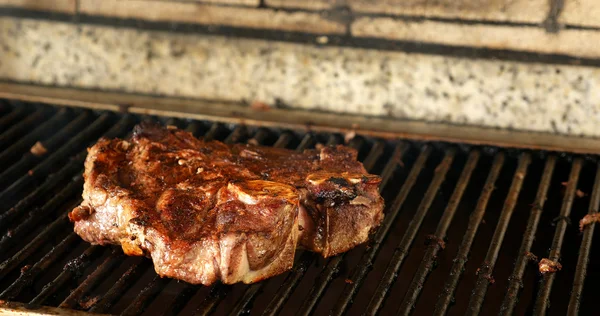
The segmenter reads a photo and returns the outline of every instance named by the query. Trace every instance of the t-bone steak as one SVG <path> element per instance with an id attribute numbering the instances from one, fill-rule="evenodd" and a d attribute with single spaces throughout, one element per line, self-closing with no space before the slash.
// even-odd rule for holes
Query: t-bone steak
<path id="1" fill-rule="evenodd" d="M 239 282 L 253 283 L 289 270 L 293 264 L 297 246 L 329 257 L 346 251 L 367 240 L 370 232 L 382 222 L 384 202 L 378 191 L 381 178 L 368 173 L 357 159 L 357 151 L 344 146 L 333 146 L 299 153 L 290 150 L 241 144 L 229 145 L 216 141 L 203 141 L 182 130 L 150 124 L 142 124 L 135 127 L 131 139 L 101 139 L 89 149 L 85 164 L 83 202 L 68 214 L 76 233 L 92 244 L 118 244 L 127 255 L 151 256 L 157 274 L 207 286 L 218 280 L 228 284 Z"/>

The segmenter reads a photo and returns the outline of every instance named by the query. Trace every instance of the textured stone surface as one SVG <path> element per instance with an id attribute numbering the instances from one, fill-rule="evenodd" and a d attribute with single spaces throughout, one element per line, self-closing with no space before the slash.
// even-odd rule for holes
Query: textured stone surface
<path id="1" fill-rule="evenodd" d="M 600 40 L 600 32 L 595 30 L 564 29 L 557 33 L 549 33 L 539 27 L 521 27 L 486 24 L 472 25 L 431 21 L 405 21 L 389 18 L 369 18 L 365 17 L 356 19 L 351 27 L 351 34 L 358 37 L 376 37 L 396 40 L 411 41 L 447 45 L 485 48 L 565 55 L 590 58 L 600 58 L 600 50 L 598 46 Z"/>
<path id="2" fill-rule="evenodd" d="M 569 0 L 565 1 L 564 8 L 559 18 L 559 22 L 570 25 L 593 27 L 600 27 L 600 1 L 596 0 Z"/>
<path id="3" fill-rule="evenodd" d="M 270 104 L 285 104 L 289 107 L 411 119 L 593 136 L 600 136 L 600 68 L 549 65 L 503 61 L 482 60 L 335 47 L 326 47 L 235 38 L 174 34 L 161 32 L 6 18 L 0 18 L 0 78 L 53 85 L 112 90 L 152 94 L 251 102 L 256 100 Z"/>

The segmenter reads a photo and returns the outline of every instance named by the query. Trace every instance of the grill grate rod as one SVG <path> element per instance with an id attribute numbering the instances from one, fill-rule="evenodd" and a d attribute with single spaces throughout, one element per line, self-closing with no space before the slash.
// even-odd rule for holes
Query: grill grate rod
<path id="1" fill-rule="evenodd" d="M 594 231 L 595 223 L 593 222 L 584 227 L 584 231 L 579 253 L 579 255 L 572 289 L 568 307 L 567 315 L 578 315 L 579 313 L 580 301 L 584 286 L 587 269 Z M 598 209 L 600 205 L 600 162 L 597 166 L 597 171 L 593 188 L 593 192 L 590 201 L 588 215 L 594 215 L 598 213 Z"/>
<path id="2" fill-rule="evenodd" d="M 421 151 L 406 180 L 402 186 L 390 209 L 392 210 L 386 216 L 382 225 L 377 231 L 370 248 L 366 250 L 351 277 L 352 283 L 346 285 L 338 301 L 331 312 L 334 316 L 343 314 L 352 300 L 358 288 L 366 276 L 377 254 L 380 247 L 383 242 L 403 204 L 415 183 L 421 171 L 425 166 L 427 160 L 432 150 L 430 145 L 424 145 L 421 149 Z"/>
<path id="3" fill-rule="evenodd" d="M 16 178 L 23 174 L 35 164 L 45 159 L 47 155 L 38 156 L 30 152 L 26 152 L 20 160 L 5 170 L 0 176 L 0 188 L 4 188 L 12 182 Z M 78 118 L 72 121 L 57 133 L 52 136 L 49 140 L 43 142 L 44 146 L 49 152 L 53 152 L 72 135 L 86 126 L 89 120 L 89 113 L 82 113 Z"/>
<path id="4" fill-rule="evenodd" d="M 6 114 L 0 118 L 0 130 L 4 130 L 8 129 L 13 122 L 18 120 L 24 115 L 26 107 L 24 106 L 18 106 L 17 108 L 12 110 L 10 113 Z"/>
<path id="5" fill-rule="evenodd" d="M 335 274 L 338 272 L 338 268 L 342 261 L 345 255 L 341 254 L 334 257 L 328 262 L 326 266 L 316 279 L 314 284 L 298 312 L 297 315 L 309 315 L 315 307 L 329 283 L 333 279 Z M 397 167 L 403 155 L 406 151 L 407 147 L 403 142 L 395 147 L 393 154 L 387 162 L 381 174 L 382 181 L 380 185 L 380 193 L 383 191 Z M 387 218 L 390 215 L 386 215 Z"/>
<path id="6" fill-rule="evenodd" d="M 472 293 L 467 310 L 467 314 L 471 315 L 475 315 L 479 314 L 482 305 L 489 285 L 493 278 L 492 274 L 507 229 L 524 182 L 531 159 L 530 153 L 523 153 L 520 158 L 518 166 L 513 178 L 509 192 L 506 198 L 489 248 L 485 258 L 479 270 L 475 288 Z"/>
<path id="7" fill-rule="evenodd" d="M 505 153 L 501 152 L 496 154 L 492 166 L 485 183 L 482 192 L 475 209 L 469 218 L 467 230 L 462 240 L 456 257 L 450 273 L 450 278 L 446 283 L 436 305 L 434 315 L 445 315 L 448 308 L 451 303 L 457 286 L 464 267 L 468 259 L 468 255 L 479 226 L 484 215 L 491 195 L 495 188 L 495 184 L 504 163 L 505 157 Z"/>
<path id="8" fill-rule="evenodd" d="M 81 167 L 87 154 L 87 150 L 84 149 L 79 153 L 61 169 L 48 177 L 43 184 L 39 186 L 32 192 L 24 198 L 19 201 L 15 206 L 0 215 L 0 229 L 3 229 L 10 223 L 11 219 L 29 210 L 31 204 L 37 200 L 42 195 L 53 189 L 68 177 L 82 170 Z M 130 123 L 130 117 L 125 117 L 104 134 L 104 136 L 110 138 L 115 137 L 124 133 L 124 131 Z"/>
<path id="9" fill-rule="evenodd" d="M 25 270 L 22 270 L 21 274 L 16 281 L 11 284 L 7 289 L 0 294 L 0 299 L 7 300 L 14 299 L 27 286 L 31 285 L 36 276 L 43 272 L 63 254 L 67 251 L 72 249 L 72 247 L 75 242 L 80 240 L 78 236 L 73 232 L 50 251 L 40 260 L 31 267 Z"/>
<path id="10" fill-rule="evenodd" d="M 443 242 L 446 237 L 447 231 L 453 219 L 458 206 L 461 200 L 465 190 L 470 181 L 473 172 L 478 162 L 481 155 L 479 151 L 471 151 L 452 195 L 436 229 L 435 235 L 432 236 L 433 242 L 430 242 L 420 265 L 412 280 L 399 309 L 399 313 L 409 314 L 416 303 L 428 275 L 433 269 L 437 255 L 444 247 Z"/>
<path id="11" fill-rule="evenodd" d="M 113 248 L 110 255 L 88 276 L 84 282 L 83 282 L 74 290 L 70 294 L 59 306 L 61 308 L 74 308 L 83 295 L 84 295 L 101 281 L 104 279 L 106 274 L 110 272 L 116 267 L 118 263 L 121 263 L 124 256 L 123 252 L 118 248 Z"/>
<path id="12" fill-rule="evenodd" d="M 21 262 L 30 255 L 44 243 L 46 242 L 48 237 L 68 222 L 66 212 L 45 229 L 20 251 L 11 258 L 0 265 L 0 278 L 13 269 Z M 32 222 L 36 222 L 40 219 L 45 218 L 44 214 L 53 210 L 57 207 L 62 204 L 65 198 L 71 195 L 74 188 L 81 187 L 82 183 L 81 175 L 75 177 L 73 181 L 64 189 L 42 207 L 42 209 L 34 209 L 35 214 L 30 214 L 30 217 L 19 225 L 16 230 L 23 231 L 30 226 Z M 122 133 L 129 123 L 130 117 L 126 116 L 116 125 L 103 135 L 106 137 L 113 137 Z M 62 180 L 62 177 L 54 176 L 49 178 L 45 183 L 54 186 L 54 182 Z M 37 190 L 21 202 L 28 203 Z M 71 239 L 70 235 L 64 239 Z M 12 242 L 17 238 L 13 238 L 10 242 Z M 84 150 L 81 154 L 86 154 Z M 23 209 L 27 208 L 24 204 Z M 2 246 L 1 249 L 8 246 Z"/>
<path id="13" fill-rule="evenodd" d="M 27 130 L 31 130 L 31 126 L 36 124 L 43 120 L 49 111 L 43 108 L 38 108 L 35 112 L 29 115 L 18 123 L 9 128 L 9 129 L 0 135 L 0 150 L 4 150 L 13 142 L 17 139 L 21 138 L 21 136 L 25 134 Z"/>
<path id="14" fill-rule="evenodd" d="M 454 148 L 447 150 L 443 159 L 436 168 L 434 177 L 425 193 L 425 194 L 419 205 L 415 214 L 412 218 L 400 242 L 395 249 L 394 253 L 378 286 L 366 310 L 366 314 L 376 314 L 384 300 L 389 289 L 395 281 L 397 273 L 408 253 L 421 226 L 423 221 L 427 214 L 431 205 L 453 162 L 456 152 Z"/>
<path id="15" fill-rule="evenodd" d="M 113 305 L 120 295 L 129 289 L 135 282 L 136 277 L 145 272 L 148 267 L 148 260 L 142 257 L 135 257 L 130 260 L 134 262 L 129 267 L 102 298 L 93 305 L 89 311 L 93 313 L 106 313 Z"/>
<path id="16" fill-rule="evenodd" d="M 553 261 L 558 261 L 560 258 L 563 240 L 567 227 L 569 224 L 569 217 L 572 205 L 576 192 L 581 169 L 583 162 L 582 158 L 578 157 L 573 162 L 559 217 L 556 220 L 558 221 L 548 258 Z M 546 310 L 549 304 L 549 298 L 555 276 L 555 273 L 549 273 L 544 275 L 539 288 L 534 309 L 534 315 L 542 315 L 546 313 Z"/>
<path id="17" fill-rule="evenodd" d="M 0 253 L 6 253 L 7 250 L 16 243 L 21 242 L 21 237 L 32 230 L 36 224 L 48 217 L 49 214 L 56 209 L 79 191 L 83 185 L 83 180 L 81 176 L 76 176 L 69 184 L 49 201 L 40 208 L 32 209 L 30 216 L 20 223 L 17 227 L 10 230 L 11 231 L 10 235 L 4 235 L 0 241 Z"/>
<path id="18" fill-rule="evenodd" d="M 308 251 L 303 251 L 298 263 L 294 266 L 279 288 L 275 295 L 263 312 L 263 315 L 277 315 L 281 309 L 308 269 L 315 260 L 317 255 Z M 331 134 L 326 145 L 329 146 L 337 144 L 339 140 L 334 134 Z M 359 145 L 360 144 L 353 142 L 354 147 Z M 358 151 L 361 148 L 353 147 Z"/>
<path id="19" fill-rule="evenodd" d="M 71 113 L 65 107 L 56 113 L 53 117 L 38 126 L 25 136 L 11 145 L 0 154 L 0 165 L 6 166 L 9 163 L 17 158 L 16 156 L 20 155 L 23 153 L 37 141 L 44 139 L 48 135 L 52 135 L 53 131 L 57 130 L 66 123 Z M 86 115 L 85 112 L 80 115 Z"/>
<path id="20" fill-rule="evenodd" d="M 148 285 L 143 289 L 139 293 L 134 300 L 120 315 L 138 315 L 142 313 L 153 299 L 160 293 L 164 286 L 166 286 L 170 279 L 166 278 L 161 278 L 160 276 L 156 275 Z"/>
<path id="21" fill-rule="evenodd" d="M 109 113 L 105 113 L 97 119 L 89 126 L 68 141 L 36 167 L 32 169 L 32 172 L 23 176 L 13 183 L 0 194 L 0 201 L 4 202 L 13 198 L 16 193 L 32 183 L 35 180 L 39 180 L 46 176 L 55 166 L 60 164 L 60 161 L 72 156 L 74 150 L 76 150 L 82 147 L 86 144 L 109 123 L 111 115 Z"/>
<path id="22" fill-rule="evenodd" d="M 509 281 L 509 285 L 500 309 L 500 314 L 505 316 L 512 315 L 518 298 L 518 294 L 521 288 L 523 275 L 530 260 L 527 255 L 530 251 L 535 237 L 541 216 L 556 163 L 556 156 L 549 156 L 546 162 L 543 173 L 527 225 L 523 240 L 520 248 L 517 260 Z"/>
<path id="23" fill-rule="evenodd" d="M 203 138 L 205 141 L 209 141 L 214 140 L 216 136 L 220 131 L 223 128 L 221 123 L 214 123 L 203 137 Z"/>
<path id="24" fill-rule="evenodd" d="M 33 211 L 29 207 L 40 197 L 64 182 L 69 176 L 73 176 L 78 171 L 82 171 L 81 166 L 85 158 L 85 152 L 82 152 L 75 157 L 72 161 L 64 166 L 61 170 L 47 178 L 47 179 L 42 185 L 38 187 L 25 198 L 18 202 L 16 205 L 0 215 L 0 229 L 6 228 L 14 217 L 29 211 L 35 212 L 35 208 Z"/>
<path id="25" fill-rule="evenodd" d="M 76 258 L 68 262 L 64 267 L 62 272 L 52 281 L 45 285 L 40 293 L 35 298 L 30 301 L 30 305 L 42 305 L 46 299 L 55 293 L 61 286 L 75 275 L 86 268 L 101 251 L 102 250 L 100 246 L 91 246 Z"/>
<path id="26" fill-rule="evenodd" d="M 0 278 L 2 278 L 16 267 L 20 263 L 28 257 L 41 246 L 46 243 L 51 234 L 53 234 L 67 222 L 67 214 L 65 213 L 49 225 L 30 242 L 27 245 L 14 255 L 0 264 Z"/>

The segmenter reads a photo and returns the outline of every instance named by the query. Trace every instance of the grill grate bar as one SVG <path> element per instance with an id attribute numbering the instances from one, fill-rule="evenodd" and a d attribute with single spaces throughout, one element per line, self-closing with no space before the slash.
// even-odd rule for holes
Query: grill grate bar
<path id="1" fill-rule="evenodd" d="M 159 294 L 161 290 L 169 281 L 169 279 L 165 278 L 155 275 L 151 282 L 143 289 L 129 306 L 125 309 L 121 315 L 137 315 L 141 314 L 153 299 Z"/>
<path id="2" fill-rule="evenodd" d="M 273 146 L 273 147 L 278 148 L 283 148 L 287 147 L 292 140 L 292 135 L 286 132 L 285 132 L 281 134 Z"/>
<path id="3" fill-rule="evenodd" d="M 146 270 L 148 263 L 143 257 L 132 258 L 133 263 L 129 267 L 102 298 L 93 305 L 89 311 L 93 313 L 106 313 L 120 296 L 123 293 L 133 285 L 136 277 Z"/>
<path id="4" fill-rule="evenodd" d="M 236 127 L 233 131 L 223 142 L 227 144 L 232 144 L 238 142 L 244 137 L 246 136 L 247 132 L 246 128 L 242 125 L 240 125 Z"/>
<path id="5" fill-rule="evenodd" d="M 499 219 L 489 248 L 485 258 L 479 270 L 475 288 L 471 296 L 467 310 L 467 314 L 474 315 L 479 314 L 482 305 L 489 285 L 492 279 L 492 275 L 497 258 L 507 229 L 524 182 L 531 159 L 530 153 L 523 153 L 519 160 L 519 164 L 515 173 Z"/>
<path id="6" fill-rule="evenodd" d="M 191 133 L 195 136 L 197 137 L 201 132 L 203 128 L 201 124 L 198 122 L 194 121 L 190 123 L 189 123 L 186 128 L 185 130 Z"/>
<path id="7" fill-rule="evenodd" d="M 332 315 L 340 315 L 344 313 L 356 293 L 357 290 L 366 276 L 379 249 L 409 193 L 414 185 L 432 150 L 430 146 L 424 144 L 418 157 L 400 191 L 392 204 L 391 211 L 387 213 L 381 226 L 378 230 L 369 249 L 365 252 L 358 265 L 351 277 L 352 283 L 346 285 L 338 301 L 332 311 Z"/>
<path id="8" fill-rule="evenodd" d="M 561 208 L 560 214 L 558 218 L 555 232 L 548 258 L 553 261 L 557 261 L 560 259 L 561 251 L 565 233 L 570 220 L 569 217 L 572 205 L 576 192 L 581 169 L 583 162 L 582 158 L 578 157 L 573 162 Z M 545 314 L 548 307 L 550 294 L 555 276 L 555 273 L 549 273 L 543 276 L 535 303 L 534 314 L 539 315 Z"/>
<path id="9" fill-rule="evenodd" d="M 49 213 L 56 210 L 56 209 L 79 191 L 83 185 L 83 180 L 81 176 L 77 176 L 73 181 L 69 183 L 66 187 L 57 194 L 49 201 L 40 208 L 32 209 L 30 216 L 19 224 L 16 228 L 10 230 L 10 234 L 3 236 L 0 240 L 0 253 L 5 253 L 8 248 L 20 241 L 20 237 L 29 232 L 33 227 L 35 225 L 47 217 Z"/>
<path id="10" fill-rule="evenodd" d="M 13 233 L 12 238 L 3 239 L 0 243 L 0 253 L 6 250 L 7 247 L 16 241 L 18 234 L 24 233 L 26 229 L 36 222 L 44 218 L 46 213 L 50 212 L 62 204 L 66 198 L 72 195 L 76 187 L 80 188 L 82 184 L 82 180 L 81 175 L 75 177 L 73 181 L 57 194 L 40 209 L 34 209 L 35 214 L 33 214 L 19 225 Z M 66 212 L 60 216 L 11 258 L 3 262 L 0 266 L 0 279 L 11 271 L 21 262 L 35 251 L 47 241 L 48 237 L 55 233 L 59 229 L 68 223 Z M 106 133 L 105 136 L 111 137 L 123 132 L 129 123 L 131 117 L 125 116 L 123 119 Z M 25 198 L 23 209 L 27 209 L 27 204 L 29 200 Z M 52 177 L 47 180 L 49 184 L 55 180 Z M 28 196 L 28 198 L 33 198 L 32 196 L 36 191 Z M 75 204 L 80 204 L 78 200 Z"/>
<path id="11" fill-rule="evenodd" d="M 49 177 L 42 185 L 37 188 L 25 198 L 20 201 L 16 205 L 0 215 L 0 230 L 5 228 L 12 222 L 10 222 L 13 218 L 26 212 L 36 212 L 36 210 L 31 210 L 30 207 L 40 196 L 48 192 L 64 181 L 67 177 L 71 176 L 76 172 L 82 170 L 81 165 L 85 158 L 86 153 L 82 152 L 73 159 L 71 163 L 65 165 L 61 170 Z"/>
<path id="12" fill-rule="evenodd" d="M 162 313 L 162 315 L 175 315 L 181 311 L 197 291 L 197 286 L 192 285 L 186 283 L 185 286 L 173 301 L 169 304 L 169 308 Z"/>
<path id="13" fill-rule="evenodd" d="M 593 289 L 594 271 L 588 267 L 596 259 L 592 247 L 595 223 L 583 227 L 576 266 L 563 269 L 560 274 L 537 275 L 529 275 L 530 255 L 536 245 L 533 241 L 541 237 L 552 237 L 546 258 L 556 261 L 575 261 L 575 249 L 562 249 L 564 244 L 576 242 L 575 230 L 570 221 L 578 220 L 586 200 L 574 201 L 579 188 L 592 191 L 587 211 L 588 215 L 596 215 L 600 206 L 600 163 L 593 157 L 538 153 L 518 150 L 519 157 L 502 150 L 445 145 L 427 141 L 406 143 L 375 139 L 364 136 L 353 137 L 324 131 L 292 131 L 279 128 L 137 115 L 131 116 L 119 134 L 123 134 L 132 121 L 160 120 L 164 124 L 185 128 L 196 136 L 203 133 L 205 140 L 220 140 L 229 144 L 243 142 L 255 145 L 267 143 L 274 147 L 288 147 L 294 142 L 299 153 L 306 148 L 342 143 L 358 149 L 366 170 L 381 173 L 380 193 L 387 197 L 386 216 L 367 247 L 322 260 L 314 253 L 299 250 L 294 267 L 284 275 L 250 285 L 227 285 L 218 283 L 209 288 L 158 277 L 149 267 L 153 262 L 141 257 L 127 257 L 119 247 L 102 247 L 86 245 L 69 227 L 66 210 L 81 200 L 75 194 L 81 187 L 82 165 L 87 155 L 85 147 L 99 135 L 109 133 L 125 114 L 54 107 L 36 104 L 7 107 L 0 115 L 0 164 L 6 167 L 0 171 L 0 258 L 1 300 L 19 300 L 32 305 L 60 303 L 60 307 L 94 312 L 133 315 L 158 312 L 167 315 L 190 312 L 202 315 L 221 312 L 236 315 L 258 314 L 275 315 L 297 306 L 296 315 L 309 315 L 327 306 L 334 306 L 328 313 L 338 315 L 364 308 L 363 313 L 372 314 L 399 307 L 397 314 L 410 315 L 415 308 L 434 309 L 434 316 L 466 310 L 468 314 L 484 314 L 489 305 L 498 307 L 501 315 L 511 315 L 525 303 L 534 315 L 546 314 L 550 301 L 574 315 L 586 305 L 579 301 Z M 494 231 L 485 230 L 489 243 L 476 242 L 483 231 L 483 217 L 497 209 L 496 198 L 503 205 L 494 217 Z M 500 298 L 489 284 L 492 273 L 497 277 L 508 275 L 506 290 Z M 569 177 L 561 196 L 555 196 L 551 182 L 560 174 Z M 50 149 L 44 157 L 32 156 L 28 148 L 37 141 Z M 398 287 L 396 274 L 413 273 L 407 289 Z M 444 250 L 444 238 L 457 235 L 461 241 L 449 250 Z M 555 210 L 559 214 L 553 226 L 541 224 Z M 454 192 L 441 203 L 437 194 L 447 187 Z M 573 287 L 570 296 L 559 295 L 552 285 L 561 288 Z M 521 247 L 504 255 L 507 243 L 519 243 Z M 399 217 L 407 219 L 401 232 L 395 231 Z M 462 270 L 473 265 L 480 268 L 475 275 Z M 443 268 L 442 275 L 432 272 L 439 261 Z M 439 295 L 435 306 L 420 306 Z M 444 288 L 435 288 L 439 277 L 444 277 Z M 387 266 L 378 273 L 371 273 L 372 267 Z M 549 197 L 563 200 L 559 203 L 544 202 Z M 583 171 L 593 162 L 594 174 Z M 85 302 L 80 300 L 91 294 L 99 296 Z M 522 204 L 526 199 L 535 201 L 531 207 Z M 527 189 L 525 180 L 539 187 Z M 503 188 L 501 196 L 494 192 L 496 186 Z M 79 127 L 65 131 L 78 120 Z M 411 160 L 405 169 L 401 158 Z M 509 228 L 520 237 L 505 234 Z M 468 254 L 475 254 L 478 259 L 469 261 Z M 402 297 L 390 297 L 400 289 Z M 416 243 L 421 239 L 428 241 L 424 246 Z M 452 309 L 455 295 L 459 305 Z M 440 218 L 430 218 L 435 210 Z M 356 297 L 368 292 L 359 302 Z M 72 259 L 64 267 L 62 261 Z M 467 206 L 467 213 L 458 211 Z M 390 253 L 383 250 L 396 247 Z"/>
<path id="14" fill-rule="evenodd" d="M 505 154 L 501 152 L 495 155 L 493 164 L 488 176 L 474 212 L 470 215 L 467 230 L 460 244 L 458 252 L 451 269 L 450 278 L 446 283 L 436 305 L 434 315 L 445 315 L 454 295 L 455 290 L 457 286 L 465 264 L 466 264 L 470 250 L 479 226 L 485 213 L 488 202 L 495 187 L 496 181 L 504 164 Z"/>
<path id="15" fill-rule="evenodd" d="M 517 294 L 521 288 L 523 275 L 530 259 L 526 256 L 530 251 L 535 237 L 543 210 L 552 177 L 556 163 L 556 156 L 549 156 L 546 162 L 543 173 L 527 225 L 526 231 L 519 252 L 519 256 L 517 260 L 513 271 L 509 280 L 509 285 L 500 309 L 500 314 L 508 316 L 513 314 L 514 309 L 517 302 Z"/>
<path id="16" fill-rule="evenodd" d="M 19 119 L 24 115 L 25 115 L 25 108 L 24 106 L 20 106 L 15 109 L 14 109 L 8 114 L 6 114 L 0 118 L 0 128 L 1 130 L 5 130 L 9 128 L 13 122 L 17 121 Z"/>
<path id="17" fill-rule="evenodd" d="M 46 155 L 39 156 L 27 151 L 19 161 L 0 174 L 0 188 L 4 188 L 12 182 L 16 178 L 23 174 L 35 164 L 45 159 Z M 89 118 L 89 113 L 82 113 L 78 118 L 72 121 L 63 129 L 56 134 L 49 140 L 48 140 L 44 146 L 49 152 L 53 152 L 56 148 L 58 146 L 71 135 L 75 134 L 75 132 L 81 130 L 86 125 Z"/>
<path id="18" fill-rule="evenodd" d="M 450 225 L 453 219 L 458 206 L 462 198 L 466 188 L 469 183 L 472 174 L 479 160 L 480 155 L 480 151 L 472 151 L 469 156 L 452 195 L 436 229 L 435 235 L 431 237 L 439 242 L 430 242 L 420 265 L 415 275 L 412 280 L 408 290 L 399 309 L 399 314 L 409 314 L 416 303 L 428 275 L 432 271 L 438 252 L 444 248 L 443 243 Z"/>
<path id="19" fill-rule="evenodd" d="M 258 145 L 264 143 L 264 142 L 269 135 L 268 131 L 263 128 L 260 128 L 250 140 L 248 140 L 248 143 L 252 145 Z"/>
<path id="20" fill-rule="evenodd" d="M 595 226 L 594 221 L 584 227 L 583 236 L 579 252 L 576 271 L 568 307 L 567 315 L 579 315 L 580 301 L 584 286 L 589 258 Z M 597 170 L 589 207 L 588 215 L 594 215 L 598 213 L 598 209 L 600 205 L 600 164 L 597 164 Z"/>
<path id="21" fill-rule="evenodd" d="M 315 254 L 307 251 L 303 251 L 298 263 L 294 265 L 293 269 L 286 278 L 279 288 L 277 292 L 262 314 L 265 315 L 277 315 L 302 278 L 309 267 L 313 262 L 315 258 Z"/>
<path id="22" fill-rule="evenodd" d="M 30 130 L 32 125 L 36 124 L 40 121 L 44 119 L 47 114 L 47 110 L 43 108 L 39 108 L 34 112 L 18 123 L 9 128 L 9 129 L 0 135 L 0 150 L 5 150 L 14 140 L 18 139 L 25 134 L 27 130 Z"/>
<path id="23" fill-rule="evenodd" d="M 442 161 L 435 169 L 435 175 L 418 207 L 418 208 L 395 251 L 377 288 L 366 310 L 366 314 L 375 314 L 380 308 L 386 296 L 388 291 L 394 282 L 398 271 L 407 255 L 424 219 L 428 212 L 430 207 L 454 160 L 456 150 L 453 148 L 447 151 Z"/>
<path id="24" fill-rule="evenodd" d="M 10 220 L 19 215 L 29 210 L 30 206 L 42 195 L 53 189 L 59 184 L 73 174 L 82 170 L 81 166 L 83 163 L 87 154 L 87 150 L 83 150 L 72 159 L 70 162 L 61 169 L 47 178 L 44 183 L 36 188 L 36 189 L 21 200 L 13 207 L 0 215 L 0 229 L 4 229 L 8 225 Z M 126 117 L 110 129 L 104 136 L 110 138 L 123 134 L 129 123 L 130 119 Z"/>
<path id="25" fill-rule="evenodd" d="M 329 283 L 337 272 L 338 268 L 344 257 L 344 253 L 330 259 L 326 266 L 317 278 L 306 299 L 297 313 L 297 315 L 309 315 L 315 307 Z M 382 180 L 379 191 L 382 192 L 386 186 L 397 167 L 400 160 L 405 151 L 405 145 L 402 143 L 396 147 L 391 157 L 387 162 L 382 172 L 381 176 Z M 367 161 L 368 157 L 364 160 Z"/>
<path id="26" fill-rule="evenodd" d="M 81 239 L 73 232 L 43 257 L 40 261 L 36 262 L 33 266 L 28 269 L 22 271 L 18 279 L 9 286 L 5 291 L 0 294 L 0 299 L 7 300 L 13 299 L 20 294 L 23 289 L 31 284 L 36 276 L 47 269 L 50 265 L 60 258 L 61 255 L 70 249 L 75 242 Z"/>
<path id="27" fill-rule="evenodd" d="M 310 146 L 314 144 L 314 139 L 313 135 L 309 134 L 306 134 L 301 141 L 296 150 L 299 152 L 301 152 L 305 149 L 310 147 Z"/>
<path id="28" fill-rule="evenodd" d="M 57 164 L 58 166 L 60 160 L 63 160 L 72 155 L 73 151 L 81 147 L 88 142 L 109 123 L 110 113 L 105 113 L 97 119 L 90 125 L 82 131 L 78 133 L 66 143 L 53 153 L 37 166 L 29 173 L 23 176 L 13 183 L 0 194 L 0 201 L 7 201 L 14 197 L 14 195 L 35 180 L 39 180 L 46 176 Z M 60 143 L 64 142 L 55 135 L 52 140 Z M 50 147 L 51 142 L 48 142 L 48 147 Z"/>
<path id="29" fill-rule="evenodd" d="M 232 315 L 243 315 L 249 312 L 246 308 L 266 283 L 262 282 L 258 282 L 249 286 L 246 290 L 242 296 L 235 305 L 232 310 L 229 314 Z"/>
<path id="30" fill-rule="evenodd" d="M 121 260 L 124 256 L 123 252 L 117 248 L 113 248 L 110 255 L 88 276 L 84 282 L 83 282 L 74 290 L 71 293 L 59 306 L 61 308 L 74 308 L 79 300 L 90 290 L 95 286 L 102 280 L 103 280 L 107 273 L 112 272 L 113 268 L 117 266 L 117 264 L 121 262 Z"/>
<path id="31" fill-rule="evenodd" d="M 216 123 L 213 123 L 208 131 L 203 137 L 203 138 L 205 141 L 209 141 L 214 140 L 217 135 L 223 127 L 221 123 L 220 123 L 214 122 Z"/>
<path id="32" fill-rule="evenodd" d="M 65 107 L 57 112 L 54 116 L 34 129 L 20 140 L 15 142 L 0 154 L 0 164 L 5 166 L 16 159 L 18 155 L 20 155 L 36 142 L 44 138 L 45 136 L 53 134 L 53 131 L 57 129 L 67 121 L 71 113 Z"/>
<path id="33" fill-rule="evenodd" d="M 42 290 L 34 299 L 30 301 L 30 305 L 42 305 L 46 299 L 55 293 L 61 286 L 75 275 L 87 267 L 101 250 L 102 247 L 98 246 L 91 246 L 76 258 L 70 261 L 64 266 L 63 270 L 55 279 L 44 286 Z"/>
<path id="34" fill-rule="evenodd" d="M 48 226 L 39 234 L 28 244 L 22 249 L 10 258 L 6 260 L 0 264 L 0 278 L 2 278 L 11 271 L 20 263 L 46 242 L 49 236 L 54 233 L 57 229 L 63 226 L 67 220 L 67 215 L 65 213 Z"/>

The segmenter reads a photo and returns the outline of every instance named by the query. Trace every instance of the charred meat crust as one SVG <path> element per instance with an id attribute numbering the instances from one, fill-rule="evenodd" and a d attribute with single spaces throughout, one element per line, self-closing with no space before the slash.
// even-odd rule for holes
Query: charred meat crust
<path id="1" fill-rule="evenodd" d="M 86 241 L 96 244 L 118 244 L 128 255 L 145 255 L 151 257 L 158 274 L 197 284 L 210 284 L 218 280 L 227 283 L 243 282 L 252 283 L 291 269 L 296 248 L 301 247 L 321 254 L 326 257 L 346 251 L 368 239 L 369 232 L 380 223 L 383 217 L 383 200 L 378 192 L 380 177 L 368 174 L 356 157 L 356 151 L 343 146 L 329 147 L 297 153 L 289 150 L 239 144 L 228 145 L 215 141 L 205 142 L 182 130 L 142 124 L 135 127 L 133 135 L 129 140 L 102 139 L 90 149 L 85 164 L 83 202 L 68 215 L 77 233 Z"/>

